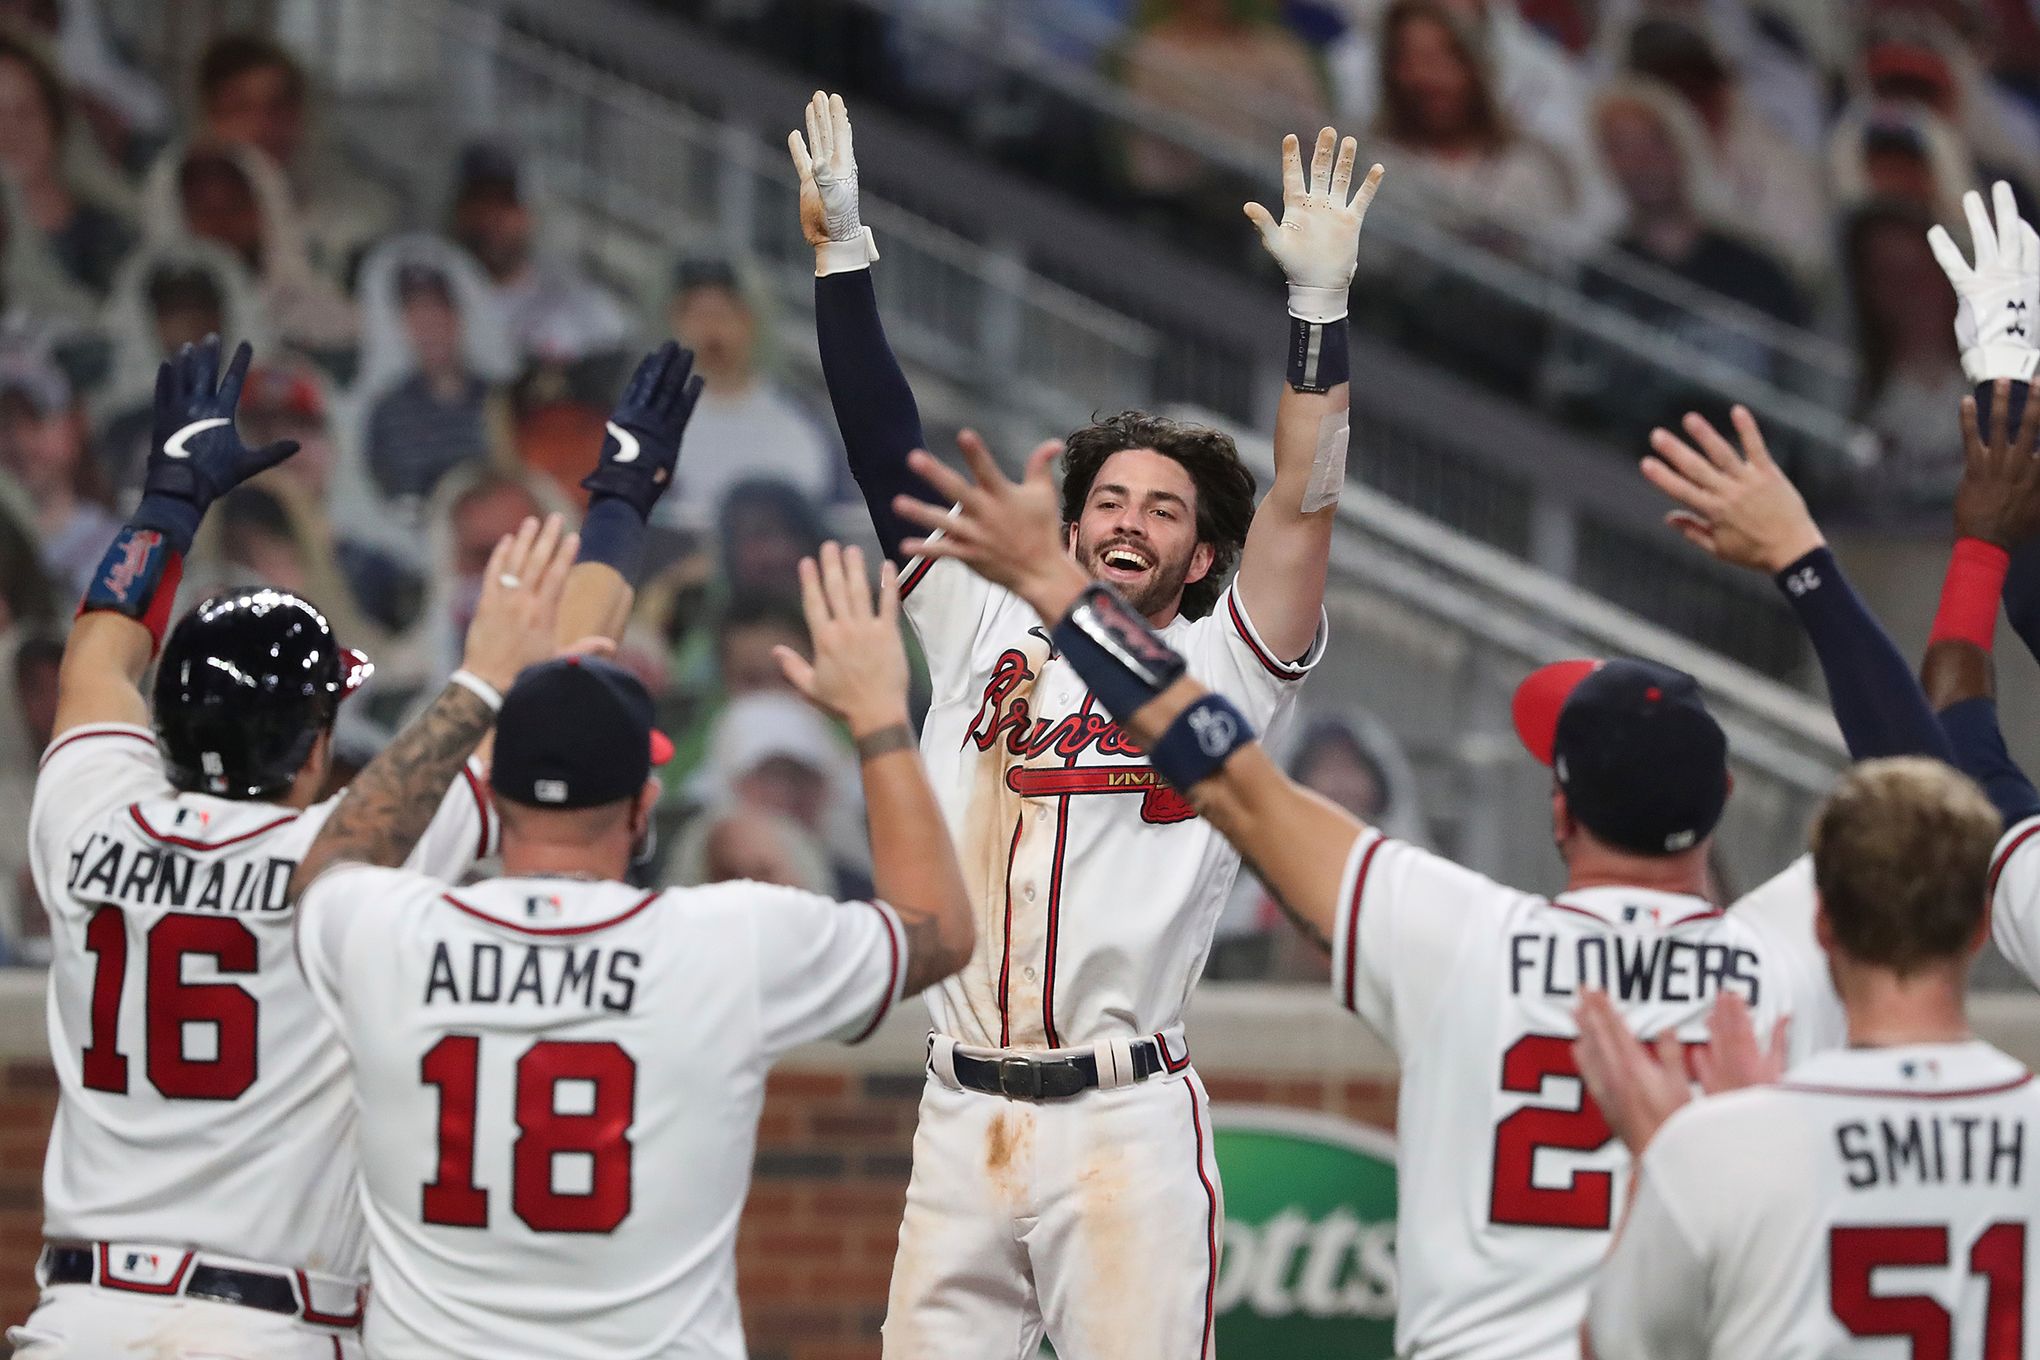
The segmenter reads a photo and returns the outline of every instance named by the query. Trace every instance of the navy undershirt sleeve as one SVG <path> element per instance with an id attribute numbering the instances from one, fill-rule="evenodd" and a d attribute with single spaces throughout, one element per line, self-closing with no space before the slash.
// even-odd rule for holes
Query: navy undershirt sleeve
<path id="1" fill-rule="evenodd" d="M 926 445 L 915 397 L 884 334 L 870 269 L 860 269 L 816 278 L 815 288 L 817 337 L 824 376 L 853 477 L 857 483 L 884 553 L 898 563 L 906 561 L 900 544 L 925 532 L 896 514 L 892 508 L 893 497 L 903 494 L 935 503 L 943 499 L 906 465 L 907 454 Z"/>
<path id="2" fill-rule="evenodd" d="M 2040 793 L 2014 761 L 2004 743 L 1993 697 L 1981 696 L 1959 702 L 1940 712 L 1939 719 L 1953 751 L 1953 764 L 1979 784 L 1999 811 L 2006 829 L 2040 812 Z"/>
<path id="3" fill-rule="evenodd" d="M 1853 760 L 1899 755 L 1927 755 L 1954 763 L 1949 741 L 1902 653 L 1848 582 L 1829 549 L 1824 546 L 1805 555 L 1777 574 L 1775 578 L 1812 642 L 1828 687 L 1831 706 Z"/>

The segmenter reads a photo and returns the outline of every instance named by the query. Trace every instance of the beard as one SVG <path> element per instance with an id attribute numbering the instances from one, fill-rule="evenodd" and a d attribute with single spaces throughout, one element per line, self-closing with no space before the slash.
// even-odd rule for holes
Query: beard
<path id="1" fill-rule="evenodd" d="M 1078 563 L 1092 579 L 1112 584 L 1140 614 L 1146 617 L 1179 609 L 1194 548 L 1173 559 L 1162 556 L 1152 543 L 1143 542 L 1137 545 L 1141 555 L 1153 559 L 1153 565 L 1135 581 L 1123 580 L 1105 570 L 1102 558 L 1105 551 L 1121 545 L 1136 546 L 1123 537 L 1112 537 L 1097 543 L 1086 543 L 1079 537 L 1074 555 Z"/>

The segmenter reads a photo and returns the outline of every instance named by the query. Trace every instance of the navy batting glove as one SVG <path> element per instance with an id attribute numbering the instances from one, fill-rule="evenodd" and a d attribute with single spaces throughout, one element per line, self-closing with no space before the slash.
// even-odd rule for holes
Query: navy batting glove
<path id="1" fill-rule="evenodd" d="M 612 412 L 597 468 L 580 484 L 595 498 L 612 497 L 627 503 L 641 519 L 648 518 L 654 504 L 673 480 L 682 436 L 702 391 L 702 378 L 691 375 L 694 353 L 669 340 L 642 361 Z"/>
<path id="2" fill-rule="evenodd" d="M 219 371 L 221 342 L 216 334 L 195 345 L 187 344 L 159 367 L 153 409 L 153 438 L 144 476 L 142 501 L 130 524 L 160 531 L 171 548 L 180 553 L 188 551 L 207 507 L 228 491 L 292 456 L 300 445 L 289 439 L 252 450 L 243 444 L 234 426 L 235 411 L 253 354 L 246 341 L 238 346 L 223 376 Z"/>

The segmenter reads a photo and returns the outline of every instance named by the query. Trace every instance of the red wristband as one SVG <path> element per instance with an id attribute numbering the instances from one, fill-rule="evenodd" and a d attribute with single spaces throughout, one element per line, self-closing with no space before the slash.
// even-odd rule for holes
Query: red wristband
<path id="1" fill-rule="evenodd" d="M 1993 645 L 2002 591 L 2009 564 L 2009 551 L 1983 540 L 1965 537 L 1955 542 L 1929 643 L 1947 640 L 1967 641 L 1989 651 Z"/>

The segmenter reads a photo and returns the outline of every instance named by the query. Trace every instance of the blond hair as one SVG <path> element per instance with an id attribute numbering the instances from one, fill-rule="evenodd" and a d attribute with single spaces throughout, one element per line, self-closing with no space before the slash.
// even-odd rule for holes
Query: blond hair
<path id="1" fill-rule="evenodd" d="M 1986 912 L 1990 857 L 2002 827 L 1997 811 L 1974 782 L 1939 761 L 1919 756 L 1869 760 L 1847 771 L 1816 818 L 1811 840 L 1816 884 L 1837 947 L 1854 960 L 1908 976 L 1934 964 L 1967 959 Z"/>

